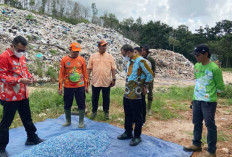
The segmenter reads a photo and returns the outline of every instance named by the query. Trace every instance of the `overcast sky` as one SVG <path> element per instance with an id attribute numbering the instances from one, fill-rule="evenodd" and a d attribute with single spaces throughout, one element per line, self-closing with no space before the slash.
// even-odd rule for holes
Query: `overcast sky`
<path id="1" fill-rule="evenodd" d="M 215 26 L 216 22 L 218 22 L 225 19 L 232 20 L 232 0 L 74 0 L 86 6 L 92 7 L 91 6 L 92 3 L 96 3 L 97 9 L 99 10 L 99 14 L 103 14 L 103 12 L 106 12 L 115 14 L 117 18 L 121 21 L 125 18 L 129 18 L 131 17 L 135 19 L 141 17 L 144 24 L 151 20 L 156 21 L 160 20 L 162 22 L 167 24 L 172 27 L 176 28 L 180 25 L 183 24 L 187 25 L 192 32 L 193 32 L 201 26 L 205 27 L 207 24 L 210 27 Z"/>

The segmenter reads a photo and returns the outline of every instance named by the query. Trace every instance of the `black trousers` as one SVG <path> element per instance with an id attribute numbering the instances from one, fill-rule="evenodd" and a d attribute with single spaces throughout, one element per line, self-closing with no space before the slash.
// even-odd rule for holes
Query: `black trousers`
<path id="1" fill-rule="evenodd" d="M 64 102 L 64 109 L 70 109 L 72 107 L 74 95 L 75 97 L 76 103 L 77 103 L 79 111 L 80 110 L 84 110 L 85 108 L 85 97 L 86 99 L 85 91 L 85 87 L 72 88 L 68 88 L 64 87 L 64 98 L 63 96 Z"/>
<path id="2" fill-rule="evenodd" d="M 142 130 L 143 118 L 143 104 L 142 99 L 128 99 L 124 97 L 123 99 L 123 103 L 125 115 L 125 124 L 124 126 L 127 134 L 130 135 L 132 134 L 133 128 L 132 126 L 134 122 L 135 124 L 134 133 L 134 137 L 139 138 L 141 134 Z"/>
<path id="3" fill-rule="evenodd" d="M 3 106 L 3 116 L 2 120 L 0 124 L 0 149 L 5 149 L 7 145 L 9 142 L 9 128 L 13 121 L 16 111 L 18 110 L 19 115 L 27 133 L 28 138 L 33 138 L 37 136 L 35 133 L 37 130 L 33 123 L 31 116 L 31 113 L 29 105 L 29 100 L 27 99 L 25 99 L 21 101 L 4 101 L 0 100 L 0 101 Z"/>
<path id="4" fill-rule="evenodd" d="M 145 97 L 146 99 L 145 95 L 142 94 L 142 103 L 143 105 L 142 106 L 143 110 L 142 108 L 143 112 L 143 123 L 147 122 L 146 121 L 146 102 Z"/>
<path id="5" fill-rule="evenodd" d="M 105 112 L 109 112 L 110 96 L 110 87 L 94 87 L 92 84 L 92 112 L 97 112 L 98 107 L 98 103 L 100 92 L 102 89 L 103 103 L 103 111 Z"/>

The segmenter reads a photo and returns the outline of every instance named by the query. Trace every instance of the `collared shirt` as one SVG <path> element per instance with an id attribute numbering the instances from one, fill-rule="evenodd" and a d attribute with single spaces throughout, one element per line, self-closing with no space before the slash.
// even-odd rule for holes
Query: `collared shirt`
<path id="1" fill-rule="evenodd" d="M 124 97 L 125 97 L 129 99 L 142 99 L 142 95 L 144 84 L 147 84 L 152 81 L 153 77 L 153 73 L 151 69 L 143 57 L 139 56 L 140 55 L 135 55 L 127 64 L 127 75 L 125 89 Z"/>
<path id="2" fill-rule="evenodd" d="M 114 59 L 112 55 L 106 52 L 104 54 L 100 54 L 98 51 L 97 53 L 95 53 L 90 56 L 87 68 L 88 69 L 92 70 L 92 85 L 95 87 L 109 87 L 112 79 L 111 78 L 111 71 L 115 69 L 116 69 L 116 67 Z"/>
<path id="3" fill-rule="evenodd" d="M 20 78 L 26 78 L 30 79 L 32 76 L 28 71 L 26 61 L 24 55 L 20 58 L 16 57 L 13 52 L 9 49 L 8 49 L 0 55 L 0 99 L 6 101 L 20 101 L 29 97 L 28 92 L 27 85 L 18 82 Z"/>
<path id="4" fill-rule="evenodd" d="M 85 59 L 83 57 L 79 56 L 75 58 L 71 58 L 70 56 L 64 56 L 61 61 L 60 65 L 59 80 L 59 89 L 63 89 L 62 88 L 64 82 L 64 87 L 71 88 L 76 88 L 85 86 L 87 87 L 88 80 L 88 76 L 87 72 Z"/>

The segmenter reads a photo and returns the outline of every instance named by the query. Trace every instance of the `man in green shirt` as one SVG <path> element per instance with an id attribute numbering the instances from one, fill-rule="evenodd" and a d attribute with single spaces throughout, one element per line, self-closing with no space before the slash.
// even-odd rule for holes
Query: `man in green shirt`
<path id="1" fill-rule="evenodd" d="M 194 128 L 193 133 L 194 137 L 191 146 L 185 147 L 184 146 L 184 150 L 189 151 L 202 151 L 201 144 L 202 132 L 203 122 L 203 118 L 207 129 L 207 135 L 208 151 L 205 155 L 205 157 L 216 157 L 217 130 L 215 123 L 215 115 L 217 103 L 217 97 L 225 88 L 223 80 L 222 73 L 219 67 L 213 62 L 209 59 L 211 55 L 208 46 L 203 44 L 200 44 L 195 48 L 193 53 L 192 53 L 195 57 L 198 63 L 195 64 L 194 70 L 196 82 L 194 92 L 192 106 Z"/>
<path id="2" fill-rule="evenodd" d="M 153 80 L 150 84 L 149 82 L 148 88 L 148 92 L 149 91 L 147 99 L 148 99 L 148 104 L 147 108 L 148 114 L 149 115 L 153 114 L 151 112 L 151 106 L 153 99 L 153 85 L 155 74 L 156 68 L 156 64 L 154 59 L 150 56 L 148 55 L 150 54 L 149 47 L 146 45 L 144 45 L 140 47 L 142 51 L 141 52 L 141 56 L 148 60 L 151 64 L 151 68 L 153 72 Z"/>

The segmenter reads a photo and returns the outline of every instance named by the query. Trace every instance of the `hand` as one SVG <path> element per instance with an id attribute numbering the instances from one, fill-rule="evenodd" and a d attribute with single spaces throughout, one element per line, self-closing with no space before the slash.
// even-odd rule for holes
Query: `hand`
<path id="1" fill-rule="evenodd" d="M 146 86 L 144 86 L 143 89 L 143 94 L 145 95 L 149 92 Z"/>
<path id="2" fill-rule="evenodd" d="M 88 87 L 85 87 L 85 92 L 88 93 Z"/>
<path id="3" fill-rule="evenodd" d="M 61 95 L 62 95 L 63 91 L 62 93 L 62 89 L 58 89 L 58 94 Z"/>
<path id="4" fill-rule="evenodd" d="M 26 78 L 21 78 L 20 77 L 19 82 L 27 85 L 30 83 L 32 83 L 32 81 Z"/>
<path id="5" fill-rule="evenodd" d="M 33 77 L 30 79 L 32 83 L 35 83 L 39 81 L 35 78 Z"/>
<path id="6" fill-rule="evenodd" d="M 110 84 L 110 88 L 111 87 L 115 86 L 115 81 L 113 79 Z"/>

